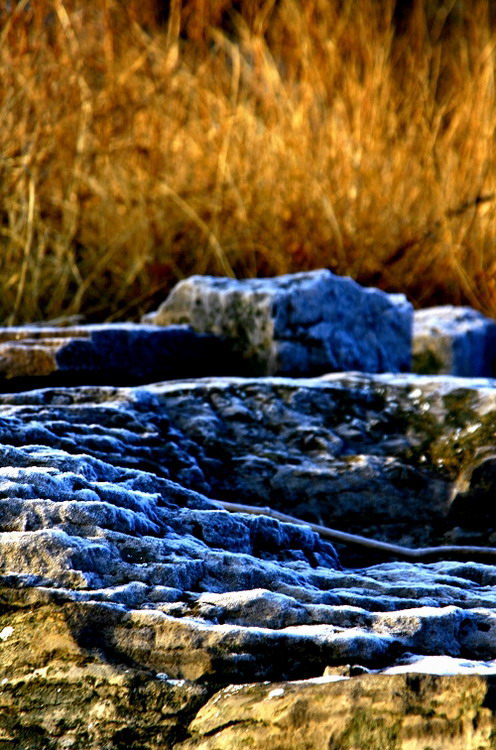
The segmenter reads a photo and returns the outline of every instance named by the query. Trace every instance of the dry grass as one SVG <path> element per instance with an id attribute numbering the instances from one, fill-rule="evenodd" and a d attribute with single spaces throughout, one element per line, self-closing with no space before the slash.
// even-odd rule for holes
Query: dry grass
<path id="1" fill-rule="evenodd" d="M 415 304 L 468 303 L 496 317 L 495 33 L 491 29 L 488 0 L 475 0 L 455 18 L 454 2 L 418 2 L 402 31 L 393 22 L 393 2 L 361 0 L 247 0 L 240 15 L 229 0 L 171 0 L 171 18 L 160 26 L 152 2 L 39 0 L 31 5 L 21 0 L 15 12 L 5 9 L 0 17 L 0 321 L 8 324 L 82 313 L 90 320 L 134 318 L 158 304 L 175 281 L 193 273 L 229 274 L 244 277 L 325 267 L 388 290 L 405 291 Z"/>

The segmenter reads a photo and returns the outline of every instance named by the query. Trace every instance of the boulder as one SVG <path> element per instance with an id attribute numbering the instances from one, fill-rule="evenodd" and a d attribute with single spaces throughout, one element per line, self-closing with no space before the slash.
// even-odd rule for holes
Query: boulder
<path id="1" fill-rule="evenodd" d="M 219 509 L 218 500 L 275 506 L 301 518 L 412 545 L 462 541 L 494 545 L 496 522 L 493 509 L 496 390 L 493 381 L 402 375 L 347 374 L 312 379 L 268 378 L 215 378 L 168 382 L 141 387 L 55 387 L 0 396 L 0 740 L 7 747 L 96 750 L 125 747 L 146 750 L 251 746 L 288 748 L 304 736 L 307 748 L 435 747 L 465 747 L 483 747 L 495 731 L 494 684 L 496 665 L 496 566 L 482 561 L 445 559 L 422 564 L 355 554 L 342 545 L 337 549 L 306 526 L 269 517 Z"/>
<path id="2" fill-rule="evenodd" d="M 389 295 L 377 289 L 362 287 L 350 278 L 336 276 L 327 269 L 269 278 L 238 280 L 205 276 L 193 276 L 179 283 L 156 312 L 145 317 L 146 322 L 158 325 L 188 324 L 197 332 L 214 334 L 227 340 L 235 353 L 244 360 L 247 374 L 266 375 L 276 374 L 297 376 L 316 375 L 332 371 L 358 370 L 375 373 L 409 371 L 411 362 L 412 307 L 401 294 Z"/>
<path id="3" fill-rule="evenodd" d="M 126 323 L 59 326 L 28 325 L 16 327 L 0 328 L 0 380 L 8 390 L 42 387 L 52 384 L 135 384 L 182 377 L 235 374 L 240 372 L 239 366 L 226 346 L 218 337 L 196 333 L 186 326 L 173 326 L 167 327 Z"/>
<path id="4" fill-rule="evenodd" d="M 486 317 L 481 313 L 469 307 L 459 307 L 447 305 L 422 309 L 414 312 L 413 341 L 413 371 L 425 374 L 449 374 L 470 377 L 496 377 L 496 321 Z"/>

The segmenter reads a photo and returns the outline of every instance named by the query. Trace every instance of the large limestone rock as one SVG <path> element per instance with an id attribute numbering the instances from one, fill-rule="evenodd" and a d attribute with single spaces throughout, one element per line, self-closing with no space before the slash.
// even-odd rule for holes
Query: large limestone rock
<path id="1" fill-rule="evenodd" d="M 494 377 L 496 373 L 496 321 L 486 317 L 479 312 L 469 307 L 458 307 L 447 305 L 418 310 L 414 314 L 413 343 L 413 361 L 412 368 L 415 372 L 427 374 L 449 374 L 470 377 Z"/>
<path id="2" fill-rule="evenodd" d="M 412 308 L 403 295 L 389 295 L 377 289 L 361 287 L 350 278 L 339 277 L 325 270 L 269 278 L 240 280 L 203 276 L 193 276 L 177 285 L 156 313 L 146 316 L 145 321 L 158 325 L 188 324 L 197 332 L 216 334 L 226 339 L 245 362 L 248 374 L 314 375 L 332 371 L 355 370 L 370 372 L 396 372 L 410 370 L 411 349 Z"/>
<path id="3" fill-rule="evenodd" d="M 340 546 L 341 567 L 333 546 L 306 527 L 259 516 L 219 510 L 218 499 L 277 507 L 300 517 L 409 544 L 467 541 L 494 545 L 496 390 L 492 381 L 395 375 L 334 374 L 321 379 L 227 378 L 169 382 L 138 388 L 96 387 L 50 389 L 0 395 L 0 740 L 6 748 L 75 749 L 128 748 L 147 750 L 252 746 L 290 748 L 290 736 L 305 738 L 306 748 L 420 748 L 469 747 L 489 747 L 496 727 L 493 696 L 496 665 L 496 565 L 446 559 L 422 564 L 355 556 Z"/>

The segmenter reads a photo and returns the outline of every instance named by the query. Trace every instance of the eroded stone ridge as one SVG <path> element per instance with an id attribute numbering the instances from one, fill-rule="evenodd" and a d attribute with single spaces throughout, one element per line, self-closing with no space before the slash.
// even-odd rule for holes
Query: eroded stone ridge
<path id="1" fill-rule="evenodd" d="M 238 280 L 205 276 L 193 276 L 179 283 L 155 314 L 145 316 L 148 322 L 160 325 L 187 324 L 199 332 L 215 334 L 228 340 L 245 362 L 247 373 L 262 375 L 278 374 L 295 376 L 316 375 L 331 371 L 400 372 L 409 370 L 411 362 L 412 307 L 403 295 L 389 295 L 377 289 L 362 287 L 350 278 L 336 276 L 326 269 L 271 278 Z"/>
<path id="2" fill-rule="evenodd" d="M 307 528 L 261 516 L 218 510 L 217 499 L 276 506 L 301 517 L 410 544 L 459 540 L 494 544 L 494 448 L 496 425 L 496 389 L 492 381 L 395 375 L 337 374 L 314 380 L 224 378 L 173 382 L 138 388 L 94 387 L 49 389 L 0 396 L 0 738 L 5 748 L 89 749 L 232 748 L 247 742 L 254 746 L 290 748 L 290 736 L 306 727 L 307 748 L 397 748 L 424 748 L 434 725 L 439 748 L 454 735 L 470 749 L 490 743 L 496 729 L 493 676 L 496 672 L 496 565 L 448 560 L 427 564 L 357 559 L 341 548 L 341 569 L 334 548 Z M 456 679 L 425 676 L 425 672 L 458 674 Z"/>

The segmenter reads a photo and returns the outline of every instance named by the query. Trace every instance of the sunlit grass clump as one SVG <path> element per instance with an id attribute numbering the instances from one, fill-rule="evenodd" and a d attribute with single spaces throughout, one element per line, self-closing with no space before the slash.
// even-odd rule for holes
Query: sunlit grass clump
<path id="1" fill-rule="evenodd" d="M 157 2 L 42 0 L 30 4 L 23 0 L 0 15 L 0 322 L 8 324 L 82 314 L 89 320 L 135 319 L 158 303 L 176 281 L 195 272 L 251 278 L 322 267 L 392 291 L 404 291 L 417 306 L 441 303 L 470 304 L 496 317 L 495 31 L 491 29 L 489 0 L 472 1 L 464 14 L 456 2 L 416 2 L 414 12 L 400 16 L 393 3 L 364 0 L 325 0 L 171 1 L 167 17 Z"/>

